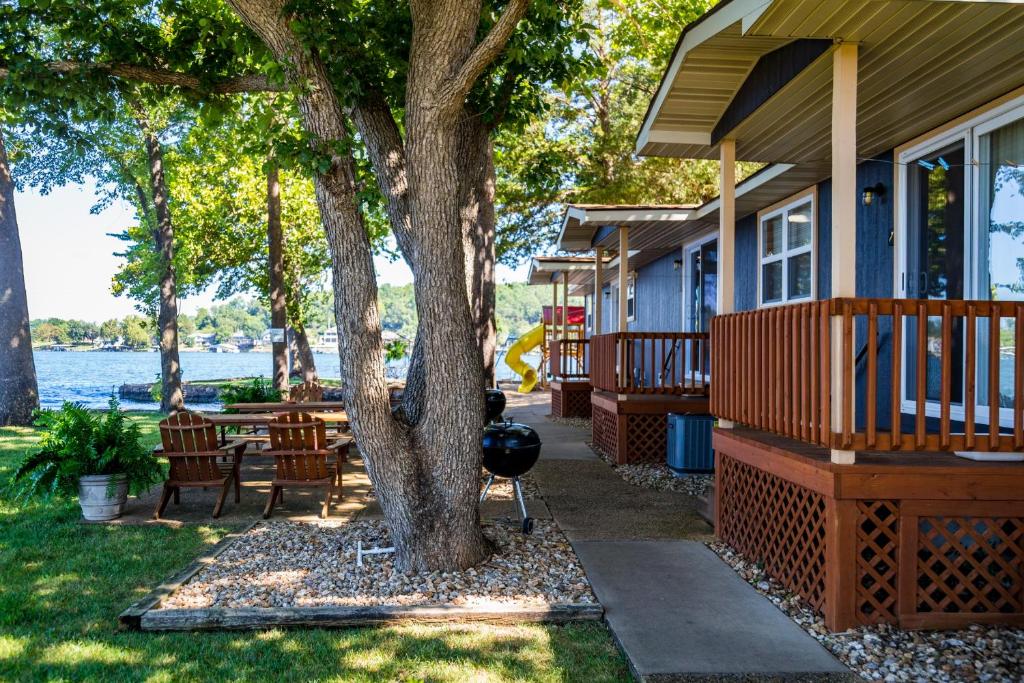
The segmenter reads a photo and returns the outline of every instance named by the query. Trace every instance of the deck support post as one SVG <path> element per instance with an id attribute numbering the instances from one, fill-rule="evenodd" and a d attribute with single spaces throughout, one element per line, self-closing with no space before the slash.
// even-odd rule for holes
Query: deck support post
<path id="1" fill-rule="evenodd" d="M 723 139 L 720 143 L 720 196 L 718 254 L 718 272 L 716 292 L 716 314 L 731 314 L 735 308 L 734 287 L 735 259 L 735 207 L 736 185 L 735 175 L 736 143 L 734 139 Z M 718 428 L 731 429 L 736 425 L 730 420 L 718 420 Z"/>
<path id="2" fill-rule="evenodd" d="M 594 303 L 593 310 L 593 335 L 600 335 L 603 331 L 603 322 L 602 318 L 603 314 L 603 265 L 604 249 L 598 246 L 595 250 Z"/>
<path id="3" fill-rule="evenodd" d="M 568 304 L 569 300 L 568 285 L 568 271 L 561 271 L 562 285 L 563 312 L 562 321 L 562 339 L 568 339 Z"/>
<path id="4" fill-rule="evenodd" d="M 628 227 L 624 226 L 618 227 L 619 247 L 619 285 L 618 308 L 618 332 L 624 332 L 628 330 L 627 298 L 628 288 L 628 279 L 629 275 L 628 270 L 628 252 L 629 244 Z"/>
<path id="5" fill-rule="evenodd" d="M 854 43 L 842 43 L 837 46 L 833 54 L 833 77 L 831 142 L 832 176 L 831 297 L 856 297 L 856 270 L 857 132 L 858 46 Z M 845 362 L 843 356 L 843 330 L 841 318 L 833 316 L 831 334 L 831 422 L 833 432 L 843 432 L 843 419 L 854 421 L 853 386 L 846 386 Z M 856 457 L 855 451 L 832 448 L 831 461 L 842 464 L 854 464 Z"/>

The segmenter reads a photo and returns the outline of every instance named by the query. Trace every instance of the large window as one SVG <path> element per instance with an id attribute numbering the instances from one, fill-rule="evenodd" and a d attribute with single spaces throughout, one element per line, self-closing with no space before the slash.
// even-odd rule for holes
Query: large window
<path id="1" fill-rule="evenodd" d="M 1024 300 L 1024 166 L 1024 98 L 998 105 L 934 137 L 910 145 L 898 153 L 900 180 L 903 190 L 898 212 L 900 253 L 896 286 L 902 296 L 939 299 Z M 1002 319 L 1000 331 L 999 389 L 1002 423 L 1012 423 L 1014 353 L 1015 320 Z M 938 414 L 941 350 L 938 320 L 928 320 L 927 414 Z M 986 354 L 978 354 L 976 398 L 987 404 L 989 378 Z M 954 362 L 953 392 L 954 419 L 963 419 L 963 380 L 959 371 L 963 364 Z M 916 395 L 916 377 L 905 377 L 904 411 L 913 412 Z M 953 329 L 953 357 L 962 357 L 966 330 L 962 323 Z M 976 330 L 979 348 L 987 348 L 989 331 L 987 321 Z M 989 421 L 987 405 L 978 405 L 974 411 L 980 423 Z M 907 341 L 915 337 L 911 329 L 904 337 L 904 354 L 915 353 Z"/>
<path id="2" fill-rule="evenodd" d="M 784 205 L 762 213 L 759 217 L 759 288 L 761 305 L 771 305 L 814 298 L 814 246 L 815 238 L 814 201 L 813 194 L 805 194 Z"/>

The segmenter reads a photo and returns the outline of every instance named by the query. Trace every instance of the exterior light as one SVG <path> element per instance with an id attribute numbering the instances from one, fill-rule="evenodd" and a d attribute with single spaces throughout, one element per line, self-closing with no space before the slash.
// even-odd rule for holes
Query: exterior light
<path id="1" fill-rule="evenodd" d="M 673 261 L 673 264 L 674 270 L 679 270 L 682 268 L 683 262 L 681 259 L 677 259 Z"/>
<path id="2" fill-rule="evenodd" d="M 863 188 L 862 193 L 862 202 L 864 206 L 870 206 L 878 199 L 880 199 L 886 195 L 886 188 L 881 182 L 873 186 Z"/>

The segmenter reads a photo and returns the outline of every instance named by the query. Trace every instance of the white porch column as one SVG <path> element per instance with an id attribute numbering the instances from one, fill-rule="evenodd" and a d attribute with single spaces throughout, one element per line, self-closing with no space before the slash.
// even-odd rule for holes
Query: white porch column
<path id="1" fill-rule="evenodd" d="M 716 308 L 719 315 L 733 312 L 735 305 L 734 289 L 735 253 L 735 192 L 736 188 L 735 173 L 735 140 L 725 139 L 720 142 L 720 228 L 718 242 L 718 271 Z"/>
<path id="2" fill-rule="evenodd" d="M 562 333 L 561 339 L 568 339 L 568 304 L 569 300 L 568 289 L 568 271 L 562 271 L 561 276 L 562 280 L 563 304 Z"/>
<path id="3" fill-rule="evenodd" d="M 595 251 L 595 273 L 593 317 L 593 335 L 597 335 L 602 334 L 603 296 L 603 259 L 604 253 L 603 248 L 597 247 Z"/>
<path id="4" fill-rule="evenodd" d="M 716 289 L 716 314 L 725 314 L 733 312 L 735 307 L 734 287 L 735 275 L 735 197 L 736 193 L 735 168 L 735 139 L 725 139 L 720 142 L 720 197 L 718 249 L 718 275 Z M 735 426 L 732 420 L 719 419 L 718 427 L 729 430 Z M 727 391 L 727 387 L 719 385 L 719 389 Z M 711 390 L 715 391 L 717 387 L 713 386 Z"/>
<path id="5" fill-rule="evenodd" d="M 628 227 L 622 226 L 618 227 L 619 245 L 619 272 L 618 331 L 623 332 L 628 331 L 627 301 L 628 279 L 628 250 L 629 246 L 628 233 Z"/>
<path id="6" fill-rule="evenodd" d="M 856 204 L 858 196 L 856 183 L 857 163 L 857 128 L 858 46 L 852 42 L 838 45 L 833 55 L 833 80 L 831 148 L 832 166 L 832 192 L 831 297 L 856 297 Z M 848 404 L 853 410 L 853 386 L 844 386 L 842 347 L 842 320 L 835 317 L 832 321 L 831 378 L 831 423 L 833 432 L 842 431 L 844 397 L 849 397 Z M 831 449 L 831 460 L 836 463 L 851 464 L 855 461 L 855 451 Z"/>
<path id="7" fill-rule="evenodd" d="M 552 340 L 557 338 L 558 318 L 558 287 L 557 282 L 553 280 L 552 283 L 552 293 L 553 297 L 552 302 L 552 312 L 550 336 Z"/>

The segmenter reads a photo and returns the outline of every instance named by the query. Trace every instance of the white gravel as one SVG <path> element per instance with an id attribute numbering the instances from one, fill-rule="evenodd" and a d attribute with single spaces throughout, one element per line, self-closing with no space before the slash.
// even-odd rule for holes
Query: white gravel
<path id="1" fill-rule="evenodd" d="M 665 463 L 652 463 L 619 465 L 592 444 L 588 444 L 592 450 L 626 481 L 634 486 L 663 491 L 673 491 L 697 497 L 703 496 L 714 479 L 713 474 L 691 474 L 681 477 L 675 476 Z"/>
<path id="2" fill-rule="evenodd" d="M 585 430 L 588 432 L 592 432 L 592 421 L 590 418 L 576 417 L 555 417 L 549 414 L 547 417 L 552 423 L 569 426 Z"/>
<path id="3" fill-rule="evenodd" d="M 356 567 L 356 541 L 362 541 L 364 548 L 390 546 L 389 535 L 383 522 L 373 520 L 339 523 L 326 520 L 313 523 L 278 521 L 260 523 L 237 540 L 213 562 L 161 603 L 161 608 L 362 606 L 367 605 L 526 605 L 597 603 L 577 557 L 558 527 L 552 521 L 537 520 L 533 535 L 525 535 L 507 525 L 485 525 L 484 534 L 496 545 L 496 553 L 476 567 L 460 572 L 404 573 L 395 570 L 392 554 L 365 557 L 363 568 Z"/>
<path id="4" fill-rule="evenodd" d="M 966 629 L 954 631 L 904 631 L 889 625 L 861 627 L 840 633 L 829 633 L 822 619 L 800 597 L 789 592 L 780 584 L 767 576 L 757 564 L 749 561 L 724 544 L 712 541 L 708 546 L 760 593 L 765 596 L 845 664 L 867 681 L 925 683 L 956 683 L 974 681 L 989 683 L 1021 683 L 1024 679 L 1024 629 L 1018 628 L 974 625 Z"/>

